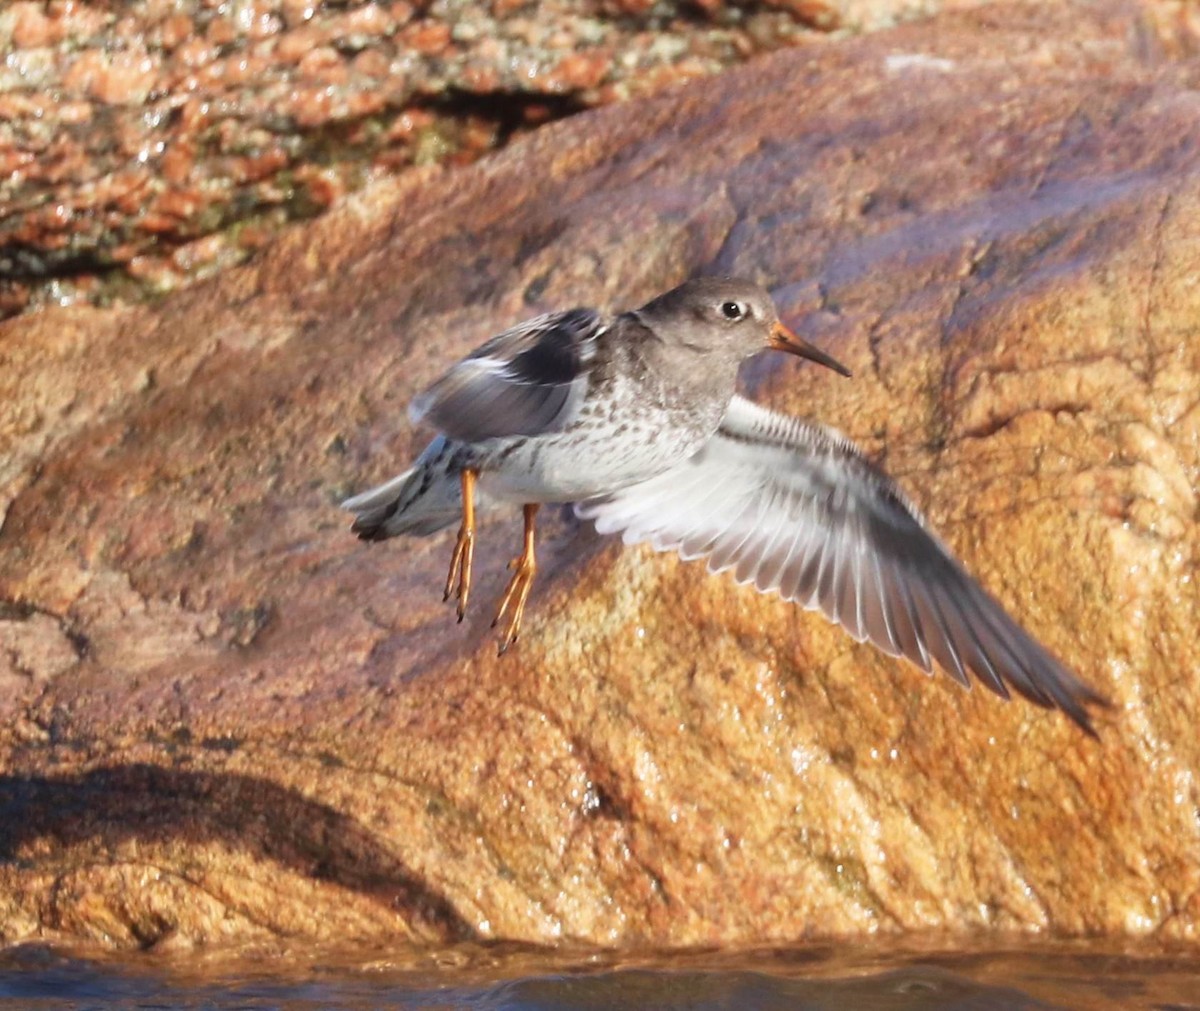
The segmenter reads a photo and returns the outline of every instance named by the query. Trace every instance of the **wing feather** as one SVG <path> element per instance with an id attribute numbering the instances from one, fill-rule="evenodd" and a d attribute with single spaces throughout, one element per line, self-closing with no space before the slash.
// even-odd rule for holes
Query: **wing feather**
<path id="1" fill-rule="evenodd" d="M 607 329 L 603 317 L 593 309 L 577 309 L 535 317 L 496 336 L 458 363 L 413 400 L 408 412 L 413 423 L 427 421 L 451 439 L 468 442 L 503 436 L 535 435 L 564 428 L 577 414 L 587 388 L 589 365 L 594 357 L 596 341 Z"/>
<path id="2" fill-rule="evenodd" d="M 891 656 L 903 656 L 904 652 L 900 644 L 898 625 L 894 602 L 889 598 L 884 585 L 882 566 L 878 553 L 867 551 L 865 555 L 865 565 L 871 581 L 870 586 L 864 588 L 863 595 L 868 605 L 864 616 L 866 637 Z"/>
<path id="3" fill-rule="evenodd" d="M 767 550 L 768 554 L 756 575 L 754 581 L 755 587 L 761 592 L 769 592 L 778 589 L 783 569 L 792 551 L 802 530 L 798 525 L 780 521 L 778 525 L 777 535 L 772 541 Z"/>
<path id="4" fill-rule="evenodd" d="M 975 679 L 1004 698 L 1013 690 L 1037 704 L 1061 709 L 1087 732 L 1094 733 L 1087 705 L 1106 705 L 1104 698 L 1079 680 L 1020 627 L 955 560 L 892 481 L 836 432 L 769 411 L 735 396 L 717 434 L 691 459 L 652 479 L 575 507 L 603 533 L 622 532 L 626 541 L 647 541 L 659 550 L 677 550 L 686 559 L 707 556 L 710 571 L 732 570 L 736 579 L 822 612 L 861 641 L 865 640 L 930 672 L 935 663 L 966 687 Z"/>

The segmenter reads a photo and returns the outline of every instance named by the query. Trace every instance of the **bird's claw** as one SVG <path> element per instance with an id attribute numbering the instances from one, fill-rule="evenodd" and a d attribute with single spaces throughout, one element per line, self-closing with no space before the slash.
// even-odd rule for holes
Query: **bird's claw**
<path id="1" fill-rule="evenodd" d="M 463 621 L 466 611 L 470 593 L 474 543 L 474 530 L 464 526 L 460 528 L 450 565 L 443 598 L 443 602 L 449 601 L 453 594 L 457 599 L 456 614 L 458 623 Z"/>
<path id="2" fill-rule="evenodd" d="M 442 602 L 448 601 L 453 591 L 457 598 L 457 619 L 460 624 L 465 616 L 470 593 L 475 532 L 474 489 L 477 474 L 473 469 L 464 469 L 461 474 L 463 514 L 448 573 Z"/>
<path id="3" fill-rule="evenodd" d="M 498 644 L 498 655 L 503 655 L 518 640 L 525 607 L 537 568 L 535 560 L 531 554 L 518 556 L 510 562 L 508 568 L 514 571 L 502 598 L 496 615 L 492 623 L 493 628 L 497 627 L 508 612 L 508 622 Z"/>

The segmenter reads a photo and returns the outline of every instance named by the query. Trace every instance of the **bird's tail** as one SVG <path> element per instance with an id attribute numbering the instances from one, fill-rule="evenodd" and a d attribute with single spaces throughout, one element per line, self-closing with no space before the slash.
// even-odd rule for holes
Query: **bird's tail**
<path id="1" fill-rule="evenodd" d="M 422 536 L 434 533 L 458 521 L 462 510 L 461 485 L 457 469 L 452 466 L 452 445 L 440 435 L 429 445 L 410 469 L 386 483 L 343 501 L 340 506 L 356 515 L 351 530 L 364 540 L 376 541 L 400 535 Z"/>

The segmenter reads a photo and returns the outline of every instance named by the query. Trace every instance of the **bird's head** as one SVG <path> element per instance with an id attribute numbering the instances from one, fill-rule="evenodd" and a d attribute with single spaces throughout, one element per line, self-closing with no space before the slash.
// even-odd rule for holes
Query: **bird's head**
<path id="1" fill-rule="evenodd" d="M 636 316 L 663 341 L 701 352 L 733 357 L 738 361 L 765 348 L 785 351 L 821 364 L 845 376 L 851 373 L 832 357 L 798 336 L 781 322 L 770 294 L 754 282 L 731 278 L 699 278 L 687 282 L 656 298 L 637 311 Z"/>

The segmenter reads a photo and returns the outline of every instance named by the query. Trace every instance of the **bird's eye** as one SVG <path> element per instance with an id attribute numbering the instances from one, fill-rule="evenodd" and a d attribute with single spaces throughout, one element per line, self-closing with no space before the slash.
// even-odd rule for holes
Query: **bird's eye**
<path id="1" fill-rule="evenodd" d="M 742 319 L 747 313 L 746 307 L 742 303 L 735 301 L 726 301 L 720 306 L 720 310 L 725 319 L 733 321 Z"/>

